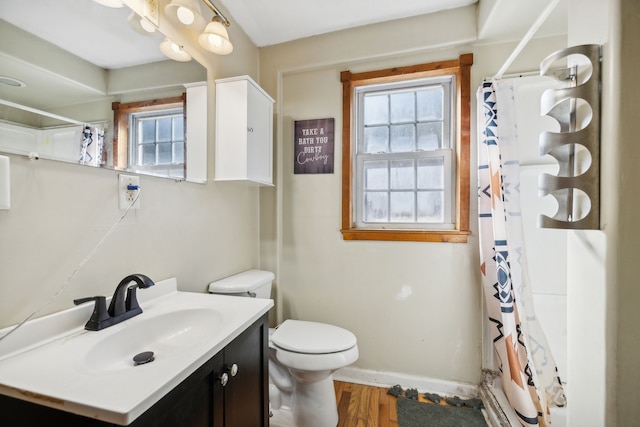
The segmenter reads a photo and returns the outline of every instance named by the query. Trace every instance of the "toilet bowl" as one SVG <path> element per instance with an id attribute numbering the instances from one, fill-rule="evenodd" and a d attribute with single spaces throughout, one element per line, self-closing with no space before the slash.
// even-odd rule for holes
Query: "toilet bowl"
<path id="1" fill-rule="evenodd" d="M 323 323 L 297 320 L 286 320 L 276 328 L 269 331 L 269 394 L 271 418 L 270 423 L 271 427 L 335 427 L 338 422 L 338 415 L 332 376 L 333 372 L 356 361 L 358 357 L 357 339 L 353 333 L 340 327 Z M 272 282 L 275 276 L 270 272 L 258 270 L 250 270 L 209 284 L 209 292 L 245 296 L 269 298 Z"/>

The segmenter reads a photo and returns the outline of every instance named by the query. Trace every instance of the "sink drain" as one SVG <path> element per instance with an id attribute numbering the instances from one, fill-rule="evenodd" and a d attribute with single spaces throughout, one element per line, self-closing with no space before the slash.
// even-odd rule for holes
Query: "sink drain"
<path id="1" fill-rule="evenodd" d="M 133 357 L 134 366 L 140 365 L 152 362 L 154 359 L 154 352 L 150 351 L 146 351 L 138 354 Z"/>

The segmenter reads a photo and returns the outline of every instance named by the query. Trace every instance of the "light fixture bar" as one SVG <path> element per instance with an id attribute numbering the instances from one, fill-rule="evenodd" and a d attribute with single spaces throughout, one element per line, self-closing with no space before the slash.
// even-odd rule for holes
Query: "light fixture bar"
<path id="1" fill-rule="evenodd" d="M 220 11 L 217 7 L 210 2 L 210 0 L 203 0 L 203 1 L 215 14 L 219 16 L 222 20 L 221 24 L 222 24 L 226 27 L 230 27 L 230 22 Z"/>

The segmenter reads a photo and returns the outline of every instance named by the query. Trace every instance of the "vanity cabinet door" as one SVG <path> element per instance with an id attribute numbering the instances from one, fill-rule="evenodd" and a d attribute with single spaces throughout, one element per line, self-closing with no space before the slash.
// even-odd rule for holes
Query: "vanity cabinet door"
<path id="1" fill-rule="evenodd" d="M 247 330 L 226 347 L 224 351 L 225 367 L 229 371 L 233 365 L 237 366 L 237 375 L 229 377 L 229 381 L 224 388 L 225 427 L 238 426 L 268 426 L 268 329 L 267 320 L 265 316 L 262 320 Z"/>
<path id="2" fill-rule="evenodd" d="M 212 374 L 217 358 L 221 358 L 220 353 L 203 365 L 195 372 L 129 425 L 131 427 L 174 427 L 179 426 L 202 427 L 209 427 L 215 424 L 215 408 L 211 405 L 213 393 L 212 386 Z"/>

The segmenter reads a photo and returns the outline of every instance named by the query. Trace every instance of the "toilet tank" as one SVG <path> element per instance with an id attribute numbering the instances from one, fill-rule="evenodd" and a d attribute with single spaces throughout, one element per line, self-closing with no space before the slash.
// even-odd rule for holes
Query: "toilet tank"
<path id="1" fill-rule="evenodd" d="M 208 289 L 210 293 L 217 294 L 221 294 L 250 297 L 269 299 L 271 296 L 271 291 L 272 283 L 275 277 L 274 273 L 268 271 L 258 270 L 248 270 L 232 276 L 216 281 L 210 283 Z"/>

